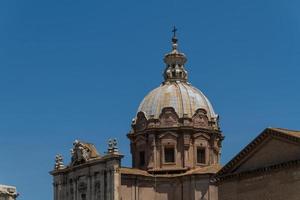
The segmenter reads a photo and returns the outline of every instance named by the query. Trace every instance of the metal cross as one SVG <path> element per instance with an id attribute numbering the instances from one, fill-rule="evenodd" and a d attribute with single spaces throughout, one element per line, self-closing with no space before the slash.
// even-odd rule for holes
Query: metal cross
<path id="1" fill-rule="evenodd" d="M 174 25 L 172 32 L 173 32 L 173 37 L 176 38 L 176 33 L 177 29 Z"/>

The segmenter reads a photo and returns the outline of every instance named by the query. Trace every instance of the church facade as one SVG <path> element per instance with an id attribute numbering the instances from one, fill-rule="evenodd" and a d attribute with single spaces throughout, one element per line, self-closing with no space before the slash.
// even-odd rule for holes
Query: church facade
<path id="1" fill-rule="evenodd" d="M 53 179 L 54 200 L 186 200 L 246 199 L 244 198 L 231 198 L 237 191 L 232 189 L 227 180 L 227 174 L 232 174 L 230 163 L 222 168 L 220 164 L 222 141 L 224 137 L 219 126 L 219 118 L 206 96 L 198 89 L 188 82 L 188 73 L 185 68 L 186 56 L 178 50 L 178 41 L 174 32 L 172 40 L 172 50 L 164 56 L 165 69 L 163 74 L 164 80 L 162 84 L 150 92 L 141 102 L 136 115 L 132 122 L 130 131 L 127 135 L 129 140 L 132 158 L 132 168 L 122 167 L 121 162 L 123 155 L 119 152 L 116 140 L 109 140 L 107 151 L 104 155 L 100 155 L 93 144 L 75 140 L 71 153 L 71 162 L 65 166 L 61 155 L 56 156 L 55 168 L 51 172 Z"/>

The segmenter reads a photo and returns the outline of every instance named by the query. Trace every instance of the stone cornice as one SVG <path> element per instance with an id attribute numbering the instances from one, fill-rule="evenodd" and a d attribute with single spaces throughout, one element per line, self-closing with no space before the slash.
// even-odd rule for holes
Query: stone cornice
<path id="1" fill-rule="evenodd" d="M 121 160 L 124 156 L 120 154 L 108 154 L 110 155 L 105 155 L 105 156 L 93 159 L 90 160 L 84 163 L 78 165 L 72 166 L 68 166 L 62 169 L 54 170 L 49 173 L 52 175 L 56 175 L 63 174 L 74 171 L 88 167 L 89 167 L 102 163 L 104 164 L 111 160 Z"/>
<path id="2" fill-rule="evenodd" d="M 197 128 L 186 126 L 180 126 L 182 127 L 177 127 L 159 128 L 148 128 L 144 130 L 133 132 L 128 133 L 127 136 L 128 137 L 130 138 L 135 136 L 147 134 L 153 133 L 158 134 L 169 131 L 172 132 L 172 131 L 177 132 L 179 131 L 192 134 L 200 132 L 202 133 L 215 134 L 223 138 L 224 140 L 224 137 L 221 131 L 222 130 L 214 130 L 202 128 Z"/>
<path id="3" fill-rule="evenodd" d="M 300 159 L 298 160 L 294 160 L 277 164 L 256 169 L 237 173 L 230 173 L 222 175 L 218 175 L 218 172 L 214 179 L 214 182 L 218 184 L 223 183 L 221 182 L 226 181 L 233 180 L 239 178 L 246 178 L 255 176 L 263 174 L 267 174 L 270 173 L 275 172 L 282 169 L 287 169 L 295 167 L 300 167 Z"/>

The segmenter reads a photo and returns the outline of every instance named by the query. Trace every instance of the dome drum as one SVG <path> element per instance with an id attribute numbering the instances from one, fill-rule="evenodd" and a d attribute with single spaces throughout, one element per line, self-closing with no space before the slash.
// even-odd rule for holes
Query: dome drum
<path id="1" fill-rule="evenodd" d="M 215 130 L 219 130 L 218 124 L 218 120 L 217 118 L 213 118 L 209 119 L 207 115 L 207 111 L 204 109 L 197 109 L 192 117 L 190 117 L 186 114 L 185 114 L 181 117 L 180 118 L 173 107 L 166 107 L 164 108 L 163 108 L 160 115 L 159 114 L 159 118 L 155 119 L 153 115 L 151 116 L 147 119 L 145 113 L 140 111 L 137 115 L 136 119 L 133 120 L 132 125 L 133 131 L 136 132 L 144 131 L 145 129 L 158 128 L 165 128 L 180 127 L 201 128 Z"/>

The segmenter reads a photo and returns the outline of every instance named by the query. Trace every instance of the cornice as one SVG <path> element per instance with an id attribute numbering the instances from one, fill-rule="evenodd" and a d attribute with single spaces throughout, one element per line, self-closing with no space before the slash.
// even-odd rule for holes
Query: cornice
<path id="1" fill-rule="evenodd" d="M 121 160 L 124 156 L 120 154 L 109 154 L 111 155 L 107 155 L 100 157 L 89 160 L 87 162 L 73 166 L 68 166 L 62 169 L 52 170 L 54 171 L 48 172 L 52 175 L 58 175 L 67 173 L 72 172 L 89 167 L 99 164 L 104 164 L 111 160 L 117 159 L 115 160 Z"/>
<path id="2" fill-rule="evenodd" d="M 294 160 L 273 165 L 260 168 L 252 170 L 236 173 L 230 173 L 222 175 L 220 175 L 217 173 L 214 179 L 214 182 L 218 184 L 220 184 L 225 181 L 235 180 L 238 179 L 243 178 L 247 178 L 263 174 L 267 174 L 275 172 L 283 169 L 287 169 L 296 167 L 300 167 L 300 159 L 298 160 Z"/>

